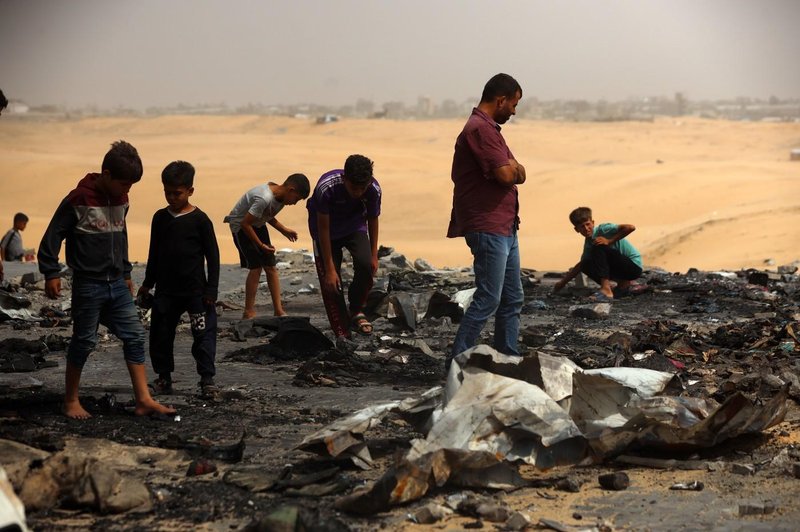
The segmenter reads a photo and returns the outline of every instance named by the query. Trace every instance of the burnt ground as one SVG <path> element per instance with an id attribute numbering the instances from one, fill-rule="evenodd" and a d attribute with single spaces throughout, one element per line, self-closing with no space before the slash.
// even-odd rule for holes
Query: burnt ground
<path id="1" fill-rule="evenodd" d="M 131 389 L 118 340 L 106 335 L 84 369 L 82 384 L 83 403 L 95 417 L 85 421 L 68 420 L 59 413 L 65 363 L 56 338 L 44 338 L 51 351 L 40 351 L 35 371 L 0 374 L 0 437 L 57 453 L 76 438 L 104 439 L 130 446 L 178 450 L 178 466 L 162 469 L 155 463 L 131 473 L 144 481 L 153 496 L 152 509 L 112 515 L 61 504 L 27 513 L 33 530 L 237 530 L 252 527 L 276 509 L 287 504 L 302 508 L 310 530 L 426 529 L 407 520 L 420 507 L 466 490 L 445 487 L 416 502 L 370 517 L 343 514 L 332 508 L 337 498 L 380 477 L 419 434 L 402 420 L 390 417 L 365 434 L 376 467 L 364 472 L 347 462 L 327 460 L 294 448 L 308 435 L 344 415 L 370 404 L 416 396 L 443 381 L 444 357 L 457 327 L 449 317 L 423 319 L 412 332 L 393 319 L 377 317 L 373 336 L 356 338 L 349 354 L 321 345 L 299 353 L 277 347 L 271 319 L 240 323 L 240 310 L 226 309 L 220 316 L 217 367 L 221 396 L 214 401 L 200 397 L 190 347 L 189 325 L 182 325 L 176 339 L 175 393 L 159 399 L 178 408 L 179 419 L 138 418 L 132 415 Z M 800 519 L 800 482 L 789 470 L 800 458 L 800 411 L 797 407 L 799 292 L 797 275 L 772 276 L 765 287 L 748 284 L 746 271 L 733 279 L 714 273 L 692 272 L 682 275 L 648 271 L 645 280 L 650 289 L 639 295 L 615 301 L 608 319 L 595 320 L 571 317 L 568 307 L 583 302 L 591 289 L 573 288 L 555 296 L 550 292 L 555 279 L 540 273 L 526 272 L 526 305 L 521 324 L 523 348 L 565 355 L 584 368 L 624 365 L 678 370 L 686 396 L 711 397 L 720 402 L 738 390 L 757 402 L 770 398 L 786 383 L 793 383 L 786 420 L 763 434 L 738 438 L 711 449 L 636 453 L 642 456 L 706 464 L 701 468 L 665 470 L 608 462 L 591 466 L 560 467 L 543 473 L 523 465 L 521 475 L 532 482 L 567 476 L 581 486 L 577 492 L 559 490 L 542 482 L 510 493 L 478 491 L 513 510 L 527 511 L 535 522 L 544 517 L 566 525 L 655 530 L 795 530 Z M 464 272 L 429 274 L 384 268 L 379 286 L 396 295 L 438 290 L 450 295 L 471 283 Z M 310 323 L 325 332 L 327 325 L 319 295 L 298 290 L 317 281 L 310 264 L 283 269 L 284 304 L 292 316 L 310 316 Z M 37 340 L 49 334 L 69 338 L 70 326 L 33 326 L 7 321 L 0 323 L 0 339 Z M 220 299 L 234 306 L 241 303 L 243 274 L 235 267 L 224 267 Z M 257 491 L 224 480 L 225 473 L 249 466 L 271 481 Z M 598 474 L 625 470 L 631 479 L 631 488 L 617 492 L 602 490 L 597 483 Z M 477 525 L 480 519 L 456 514 L 428 527 L 453 531 Z M 216 464 L 217 471 L 204 476 L 186 476 L 190 461 L 201 456 Z M 669 491 L 675 482 L 703 481 L 704 491 Z M 39 290 L 21 288 L 18 293 L 33 300 L 32 309 L 47 303 Z M 432 355 L 411 344 L 415 339 L 424 340 Z M 313 473 L 323 475 L 323 482 L 306 482 Z M 266 318 L 271 309 L 263 304 L 258 311 Z M 499 526 L 482 519 L 484 529 Z"/>

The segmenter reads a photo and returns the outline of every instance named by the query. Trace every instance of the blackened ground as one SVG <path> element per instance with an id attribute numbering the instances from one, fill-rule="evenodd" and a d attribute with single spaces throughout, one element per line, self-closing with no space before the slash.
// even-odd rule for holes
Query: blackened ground
<path id="1" fill-rule="evenodd" d="M 328 461 L 294 449 L 303 438 L 340 417 L 370 404 L 414 396 L 443 381 L 444 360 L 458 325 L 449 318 L 422 320 L 412 332 L 383 317 L 376 320 L 372 337 L 353 336 L 355 344 L 343 352 L 330 349 L 301 355 L 283 351 L 276 357 L 273 330 L 237 341 L 238 310 L 225 310 L 220 319 L 217 382 L 223 392 L 219 401 L 200 398 L 187 325 L 181 326 L 176 343 L 175 393 L 158 399 L 179 409 L 180 420 L 133 417 L 130 386 L 119 343 L 112 337 L 103 340 L 83 371 L 83 403 L 95 417 L 85 421 L 67 420 L 60 413 L 64 366 L 63 351 L 52 351 L 43 358 L 59 365 L 11 375 L 22 384 L 30 376 L 42 381 L 42 388 L 0 391 L 0 436 L 52 452 L 62 448 L 65 437 L 106 438 L 123 444 L 185 449 L 189 455 L 213 457 L 219 472 L 199 477 L 174 478 L 154 470 L 147 482 L 155 498 L 152 512 L 104 516 L 81 510 L 60 509 L 29 514 L 29 523 L 37 530 L 62 530 L 70 527 L 96 530 L 211 529 L 242 529 L 285 503 L 307 508 L 320 523 L 339 519 L 355 530 L 402 527 L 406 514 L 425 501 L 370 518 L 337 515 L 332 505 L 339 495 L 292 495 L 290 490 L 255 492 L 222 481 L 224 474 L 235 467 L 254 466 L 278 480 L 290 463 L 296 475 L 337 467 L 342 486 L 358 487 L 379 477 L 419 434 L 400 419 L 389 418 L 368 432 L 366 439 L 375 462 L 373 470 L 361 471 L 346 463 Z M 623 365 L 676 369 L 686 388 L 685 394 L 722 400 L 739 390 L 757 401 L 773 396 L 778 385 L 800 375 L 795 339 L 798 301 L 797 282 L 770 286 L 777 296 L 739 281 L 700 272 L 694 275 L 649 274 L 646 281 L 651 291 L 614 302 L 608 320 L 589 320 L 571 317 L 569 307 L 584 303 L 591 290 L 576 289 L 553 296 L 550 278 L 538 285 L 526 285 L 526 312 L 522 317 L 522 350 L 529 354 L 539 349 L 567 356 L 584 368 Z M 553 502 L 530 491 L 537 508 L 550 504 L 563 515 L 623 516 L 629 527 L 667 530 L 678 527 L 674 508 L 662 505 L 665 472 L 628 470 L 634 478 L 634 490 L 578 504 L 557 491 Z M 709 450 L 658 456 L 664 458 L 700 458 L 763 464 L 800 443 L 797 407 L 793 404 L 788 421 L 768 435 L 738 439 Z M 797 480 L 770 473 L 751 478 L 719 472 L 716 488 L 701 495 L 710 508 L 755 496 L 767 489 L 779 501 L 798 493 Z M 328 326 L 318 294 L 299 294 L 295 289 L 315 280 L 309 267 L 290 272 L 283 281 L 286 308 L 291 314 L 309 316 L 311 324 L 324 331 Z M 460 275 L 451 279 L 413 273 L 393 277 L 389 290 L 423 291 L 436 289 L 449 294 L 468 286 Z M 15 338 L 38 341 L 46 332 L 69 337 L 69 327 L 14 329 L 8 322 L 0 325 L 0 339 Z M 785 501 L 781 511 L 762 518 L 775 529 L 796 521 L 798 510 Z M 590 480 L 618 466 L 610 465 L 568 469 L 557 472 Z M 682 513 L 695 511 L 700 500 L 682 496 Z M 742 524 L 735 517 L 713 514 L 714 523 Z M 232 290 L 222 298 L 241 304 L 242 290 Z M 526 499 L 527 489 L 505 497 L 509 504 Z M 485 328 L 483 342 L 491 343 L 492 323 Z M 258 306 L 260 316 L 269 315 L 269 305 Z M 426 354 L 416 341 L 421 339 L 433 354 Z M 642 487 L 645 476 L 654 479 L 650 488 Z M 646 511 L 635 512 L 641 498 Z M 443 492 L 430 495 L 441 502 Z M 290 278 L 303 278 L 293 286 Z"/>

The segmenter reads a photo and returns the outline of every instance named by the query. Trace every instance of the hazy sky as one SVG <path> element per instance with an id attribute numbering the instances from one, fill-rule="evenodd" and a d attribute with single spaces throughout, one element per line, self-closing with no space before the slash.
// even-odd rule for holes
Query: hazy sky
<path id="1" fill-rule="evenodd" d="M 800 97 L 800 0 L 419 0 L 134 0 L 0 0 L 0 87 L 8 97 L 35 103 L 139 107 L 212 102 L 238 106 L 250 102 L 348 104 L 360 98 L 414 102 L 419 95 L 460 100 L 479 95 L 485 81 L 496 72 L 508 72 L 520 81 L 526 97 L 584 99 L 622 99 L 630 96 L 671 95 L 683 90 L 691 100 L 751 96 Z"/>

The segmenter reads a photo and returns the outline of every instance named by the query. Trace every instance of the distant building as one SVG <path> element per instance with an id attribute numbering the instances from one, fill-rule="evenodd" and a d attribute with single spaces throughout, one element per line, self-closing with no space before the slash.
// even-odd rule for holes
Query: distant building
<path id="1" fill-rule="evenodd" d="M 416 113 L 418 117 L 429 117 L 433 115 L 435 110 L 434 102 L 431 97 L 427 96 L 420 96 L 418 97 Z"/>
<path id="2" fill-rule="evenodd" d="M 405 104 L 400 101 L 393 101 L 389 102 L 385 102 L 383 106 L 386 118 L 395 119 L 400 119 L 405 117 L 406 113 Z"/>
<path id="3" fill-rule="evenodd" d="M 337 116 L 333 114 L 324 114 L 324 115 L 317 117 L 316 122 L 318 124 L 324 124 L 336 122 L 339 120 L 338 116 Z"/>
<path id="4" fill-rule="evenodd" d="M 28 113 L 30 109 L 28 105 L 24 103 L 17 101 L 10 101 L 5 111 L 6 113 L 11 114 L 23 114 Z"/>
<path id="5" fill-rule="evenodd" d="M 356 101 L 355 108 L 355 113 L 360 116 L 370 116 L 374 113 L 375 107 L 374 101 L 360 98 Z"/>

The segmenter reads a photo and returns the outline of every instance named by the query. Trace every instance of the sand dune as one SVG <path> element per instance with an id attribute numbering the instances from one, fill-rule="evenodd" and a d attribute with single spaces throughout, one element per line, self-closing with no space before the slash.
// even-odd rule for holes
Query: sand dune
<path id="1" fill-rule="evenodd" d="M 629 238 L 643 252 L 645 264 L 673 270 L 761 267 L 766 258 L 782 264 L 800 259 L 800 162 L 789 162 L 789 149 L 800 146 L 800 124 L 753 123 L 662 118 L 650 123 L 576 123 L 513 121 L 503 131 L 518 160 L 527 167 L 528 181 L 520 189 L 522 227 L 520 232 L 523 266 L 538 269 L 565 269 L 576 262 L 582 243 L 567 221 L 568 211 L 581 204 L 594 208 L 596 220 L 634 223 L 638 230 Z M 129 223 L 132 260 L 145 261 L 152 213 L 164 205 L 159 172 L 170 160 L 185 159 L 197 166 L 195 201 L 214 221 L 224 263 L 238 260 L 223 218 L 244 190 L 264 180 L 280 180 L 290 173 L 303 172 L 314 181 L 325 171 L 341 166 L 348 153 L 362 153 L 373 159 L 384 193 L 380 240 L 411 258 L 424 257 L 438 266 L 470 264 L 470 256 L 463 241 L 445 239 L 452 192 L 449 174 L 454 140 L 464 120 L 428 121 L 346 120 L 323 125 L 292 118 L 248 116 L 168 116 L 153 118 L 98 118 L 74 121 L 38 121 L 3 118 L 0 122 L 0 230 L 9 228 L 14 211 L 24 211 L 32 218 L 24 235 L 26 245 L 36 247 L 57 203 L 87 171 L 97 171 L 110 142 L 122 138 L 138 147 L 146 168 L 144 178 L 132 190 Z M 310 247 L 304 206 L 286 207 L 279 219 L 302 234 L 294 245 L 275 234 L 274 241 L 280 247 Z"/>

